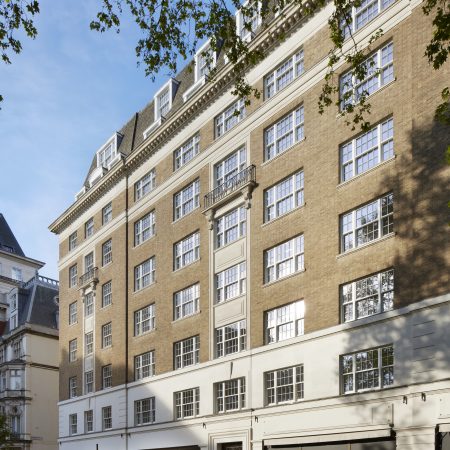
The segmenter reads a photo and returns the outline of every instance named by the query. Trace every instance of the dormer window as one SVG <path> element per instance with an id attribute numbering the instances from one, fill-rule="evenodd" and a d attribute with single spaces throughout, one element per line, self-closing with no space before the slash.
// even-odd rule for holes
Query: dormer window
<path id="1" fill-rule="evenodd" d="M 195 56 L 195 81 L 197 82 L 205 78 L 209 73 L 211 69 L 215 67 L 216 63 L 216 53 L 212 49 L 208 40 L 197 52 Z"/>
<path id="2" fill-rule="evenodd" d="M 215 67 L 216 63 L 216 52 L 213 51 L 210 45 L 210 41 L 209 40 L 204 43 L 196 53 L 194 58 L 195 70 L 195 80 L 194 84 L 187 89 L 183 95 L 184 102 L 191 98 L 195 92 L 205 84 L 207 77 L 211 70 Z"/>
<path id="3" fill-rule="evenodd" d="M 102 166 L 103 167 L 108 168 L 109 164 L 115 155 L 115 154 L 112 143 L 110 143 L 105 147 L 98 152 L 97 155 L 97 165 L 98 167 Z"/>
<path id="4" fill-rule="evenodd" d="M 102 167 L 108 169 L 119 159 L 118 150 L 121 140 L 123 136 L 119 133 L 116 132 L 97 152 L 97 169 Z"/>
<path id="5" fill-rule="evenodd" d="M 170 96 L 170 92 L 168 88 L 167 87 L 157 98 L 157 112 L 156 116 L 159 118 L 160 117 L 165 117 L 170 110 L 171 106 Z"/>
<path id="6" fill-rule="evenodd" d="M 165 118 L 171 109 L 172 107 L 172 101 L 175 95 L 178 86 L 178 82 L 172 78 L 155 94 L 154 102 L 155 108 L 155 122 L 161 118 Z"/>
<path id="7" fill-rule="evenodd" d="M 250 42 L 254 36 L 257 29 L 261 24 L 261 16 L 260 12 L 261 8 L 261 2 L 250 4 L 246 1 L 243 5 L 244 8 L 252 8 L 252 15 L 250 18 L 247 13 L 245 17 L 241 10 L 236 11 L 236 29 L 238 34 L 242 40 L 246 42 Z"/>
<path id="8" fill-rule="evenodd" d="M 172 107 L 172 102 L 177 90 L 178 83 L 175 79 L 171 78 L 154 96 L 154 122 L 143 132 L 144 140 L 154 131 L 160 126 Z"/>
<path id="9" fill-rule="evenodd" d="M 95 183 L 99 181 L 106 172 L 108 170 L 120 160 L 121 154 L 117 151 L 123 136 L 119 133 L 116 132 L 96 153 L 97 163 L 97 167 L 91 173 L 89 177 L 89 187 L 92 187 Z"/>

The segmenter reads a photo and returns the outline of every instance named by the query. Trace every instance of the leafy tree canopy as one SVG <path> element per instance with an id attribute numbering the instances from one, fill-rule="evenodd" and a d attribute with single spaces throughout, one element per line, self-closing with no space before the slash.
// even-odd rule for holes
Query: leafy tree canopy
<path id="1" fill-rule="evenodd" d="M 243 29 L 252 32 L 252 19 L 259 13 L 263 29 L 275 15 L 283 15 L 291 5 L 300 9 L 303 15 L 311 15 L 326 4 L 327 0 L 278 0 L 252 1 L 242 4 L 239 0 L 99 0 L 99 10 L 90 26 L 92 30 L 103 32 L 111 29 L 120 32 L 121 20 L 125 13 L 130 13 L 141 32 L 141 37 L 136 44 L 136 55 L 139 63 L 144 65 L 146 75 L 152 77 L 165 68 L 175 75 L 180 55 L 185 61 L 194 55 L 200 43 L 209 38 L 212 51 L 218 51 L 220 47 L 234 67 L 234 93 L 249 102 L 252 96 L 260 97 L 260 92 L 248 83 L 245 77 L 246 70 L 264 57 L 263 52 L 255 48 L 236 32 L 235 11 L 239 9 L 243 18 Z M 370 40 L 369 48 L 359 47 L 351 32 L 351 9 L 361 5 L 362 0 L 333 0 L 335 8 L 329 20 L 329 28 L 332 47 L 329 56 L 328 70 L 318 103 L 319 112 L 323 113 L 325 108 L 340 102 L 348 124 L 366 129 L 370 126 L 367 117 L 370 112 L 367 91 L 359 92 L 357 102 L 345 101 L 352 95 L 351 88 L 339 99 L 339 85 L 333 69 L 343 61 L 349 65 L 356 79 L 364 79 L 369 71 L 373 72 L 378 70 L 371 61 L 366 60 L 371 44 L 383 34 L 379 29 Z M 22 43 L 16 36 L 19 31 L 24 31 L 28 37 L 35 39 L 38 32 L 33 21 L 39 12 L 39 0 L 0 0 L 0 47 L 2 60 L 7 64 L 11 64 L 11 54 L 22 51 Z M 433 16 L 433 34 L 424 54 L 434 69 L 438 69 L 446 62 L 450 52 L 450 2 L 446 0 L 425 0 L 422 7 L 424 14 Z M 437 109 L 436 114 L 439 119 L 450 124 L 450 92 L 447 86 L 442 92 L 442 103 Z M 205 52 L 204 56 L 212 66 L 212 54 Z M 349 38 L 352 45 L 344 52 L 344 45 Z M 214 78 L 215 72 L 212 68 L 209 78 Z"/>

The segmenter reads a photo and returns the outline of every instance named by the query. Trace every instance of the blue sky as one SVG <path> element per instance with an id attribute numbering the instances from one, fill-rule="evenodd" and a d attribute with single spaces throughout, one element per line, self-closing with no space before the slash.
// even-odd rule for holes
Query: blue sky
<path id="1" fill-rule="evenodd" d="M 137 111 L 142 109 L 165 79 L 167 74 L 161 74 L 154 84 L 144 73 L 144 68 L 136 66 L 135 46 L 139 36 L 131 23 L 123 24 L 121 33 L 110 32 L 103 34 L 89 30 L 89 24 L 97 11 L 100 0 L 41 0 L 41 13 L 37 21 L 39 34 L 36 40 L 22 39 L 23 51 L 20 55 L 13 55 L 11 67 L 0 63 L 0 93 L 5 97 L 0 115 L 0 208 L 27 256 L 46 262 L 41 274 L 57 278 L 58 238 L 48 231 L 48 225 L 55 219 L 73 202 L 75 193 L 79 191 L 95 151 Z"/>

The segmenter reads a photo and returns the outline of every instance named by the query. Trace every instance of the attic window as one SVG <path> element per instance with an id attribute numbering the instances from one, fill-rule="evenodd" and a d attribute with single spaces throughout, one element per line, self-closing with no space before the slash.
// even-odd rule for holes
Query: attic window
<path id="1" fill-rule="evenodd" d="M 238 34 L 244 42 L 249 42 L 252 40 L 257 29 L 261 24 L 261 2 L 251 4 L 250 5 L 248 1 L 243 4 L 243 8 L 253 8 L 252 17 L 245 16 L 240 9 L 236 13 L 236 29 Z"/>
<path id="2" fill-rule="evenodd" d="M 165 119 L 166 115 L 168 114 L 172 107 L 172 102 L 177 90 L 178 83 L 175 79 L 171 78 L 154 96 L 154 121 L 143 133 L 144 140 L 145 139 L 160 126 Z"/>
<path id="3" fill-rule="evenodd" d="M 172 107 L 172 101 L 175 95 L 178 86 L 178 82 L 172 78 L 155 94 L 154 102 L 155 108 L 155 122 L 161 118 L 165 118 L 167 114 L 168 114 Z"/>
<path id="4" fill-rule="evenodd" d="M 91 173 L 88 181 L 91 188 L 106 172 L 108 170 L 119 161 L 121 156 L 118 150 L 121 140 L 123 136 L 117 132 L 96 152 L 97 166 Z M 79 192 L 82 196 L 83 190 Z"/>
<path id="5" fill-rule="evenodd" d="M 158 106 L 157 116 L 160 117 L 165 117 L 170 110 L 171 106 L 170 96 L 170 92 L 168 88 L 167 87 L 157 98 Z"/>
<path id="6" fill-rule="evenodd" d="M 194 84 L 187 89 L 183 95 L 184 102 L 191 98 L 195 92 L 205 84 L 207 77 L 211 70 L 215 67 L 216 63 L 216 52 L 213 51 L 210 46 L 210 42 L 209 40 L 203 44 L 203 45 L 197 52 L 194 59 L 195 67 L 195 80 Z"/>
<path id="7" fill-rule="evenodd" d="M 202 79 L 208 75 L 210 71 L 216 64 L 216 55 L 211 48 L 209 40 L 196 52 L 195 58 L 195 80 L 196 82 Z"/>
<path id="8" fill-rule="evenodd" d="M 115 149 L 113 149 L 113 147 L 112 142 L 98 152 L 97 155 L 97 164 L 98 166 L 102 166 L 106 168 L 108 168 L 109 164 L 115 155 Z"/>

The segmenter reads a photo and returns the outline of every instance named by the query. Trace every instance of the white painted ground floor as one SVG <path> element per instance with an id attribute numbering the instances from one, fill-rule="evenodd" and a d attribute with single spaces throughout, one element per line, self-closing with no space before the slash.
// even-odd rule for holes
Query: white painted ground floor
<path id="1" fill-rule="evenodd" d="M 59 408 L 60 449 L 65 450 L 148 450 L 152 449 L 201 450 L 255 450 L 276 449 L 371 450 L 412 449 L 417 450 L 450 449 L 450 294 L 441 297 L 424 300 L 411 306 L 317 332 L 170 373 L 149 378 L 119 387 L 61 402 Z M 193 393 L 197 387 L 195 400 L 184 397 L 179 408 L 179 392 Z M 194 417 L 175 420 L 180 411 Z M 93 418 L 86 425 L 86 419 L 91 413 Z"/>

